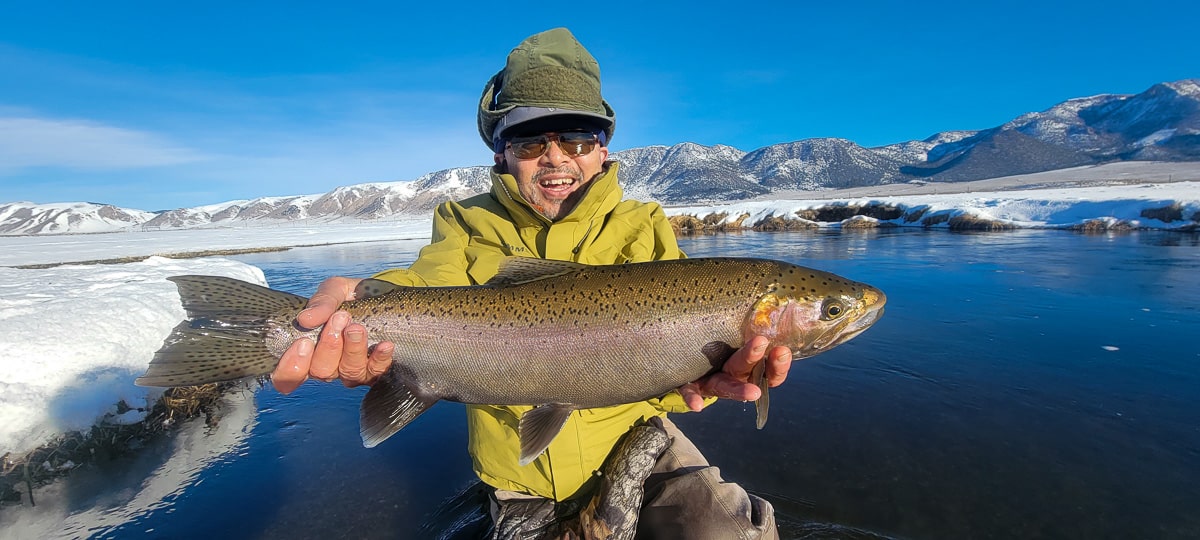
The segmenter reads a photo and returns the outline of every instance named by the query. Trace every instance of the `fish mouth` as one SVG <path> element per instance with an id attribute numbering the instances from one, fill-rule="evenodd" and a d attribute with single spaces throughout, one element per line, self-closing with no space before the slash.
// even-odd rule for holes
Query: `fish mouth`
<path id="1" fill-rule="evenodd" d="M 874 289 L 864 291 L 862 306 L 863 312 L 861 316 L 846 318 L 842 322 L 827 329 L 801 351 L 793 351 L 793 356 L 797 358 L 806 358 L 837 346 L 856 337 L 870 327 L 882 317 L 886 298 L 882 292 Z"/>

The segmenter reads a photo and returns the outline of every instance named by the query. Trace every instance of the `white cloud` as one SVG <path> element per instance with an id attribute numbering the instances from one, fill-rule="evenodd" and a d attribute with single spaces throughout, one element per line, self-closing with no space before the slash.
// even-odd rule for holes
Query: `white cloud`
<path id="1" fill-rule="evenodd" d="M 115 169 L 163 166 L 199 161 L 207 158 L 203 154 L 174 144 L 162 137 L 151 133 L 101 124 L 85 120 L 71 119 L 47 119 L 31 117 L 0 117 L 0 172 L 10 172 L 31 167 L 60 167 L 80 169 Z"/>

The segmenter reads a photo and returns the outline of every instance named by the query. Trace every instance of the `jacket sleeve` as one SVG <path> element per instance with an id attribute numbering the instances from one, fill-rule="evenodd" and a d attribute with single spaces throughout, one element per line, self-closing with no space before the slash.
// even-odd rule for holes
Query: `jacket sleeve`
<path id="1" fill-rule="evenodd" d="M 654 260 L 670 260 L 686 258 L 686 254 L 680 249 L 673 229 L 662 207 L 654 203 L 651 212 L 651 222 L 655 239 L 655 247 Z"/>
<path id="2" fill-rule="evenodd" d="M 465 247 L 469 237 L 466 225 L 461 218 L 460 208 L 453 202 L 440 204 L 434 214 L 431 242 L 420 251 L 418 258 L 408 269 L 391 269 L 375 274 L 374 278 L 405 286 L 450 286 L 471 284 L 467 272 L 468 265 L 465 253 Z"/>

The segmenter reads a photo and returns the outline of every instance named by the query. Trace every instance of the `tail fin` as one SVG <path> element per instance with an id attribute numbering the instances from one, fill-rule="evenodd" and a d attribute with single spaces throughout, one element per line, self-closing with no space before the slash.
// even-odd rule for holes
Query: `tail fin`
<path id="1" fill-rule="evenodd" d="M 134 381 L 137 385 L 166 387 L 189 386 L 234 380 L 251 376 L 265 376 L 273 371 L 279 360 L 269 352 L 265 342 L 268 318 L 289 309 L 298 311 L 306 305 L 306 298 L 227 277 L 190 275 L 169 278 L 178 288 L 188 319 L 179 324 L 155 354 L 145 374 Z"/>

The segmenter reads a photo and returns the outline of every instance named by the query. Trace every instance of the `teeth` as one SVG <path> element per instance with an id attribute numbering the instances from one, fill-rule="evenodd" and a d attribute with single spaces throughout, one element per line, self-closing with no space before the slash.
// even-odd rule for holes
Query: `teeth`
<path id="1" fill-rule="evenodd" d="M 544 186 L 550 186 L 567 185 L 573 183 L 573 179 L 565 178 L 563 179 L 555 179 L 545 180 L 540 183 Z"/>

